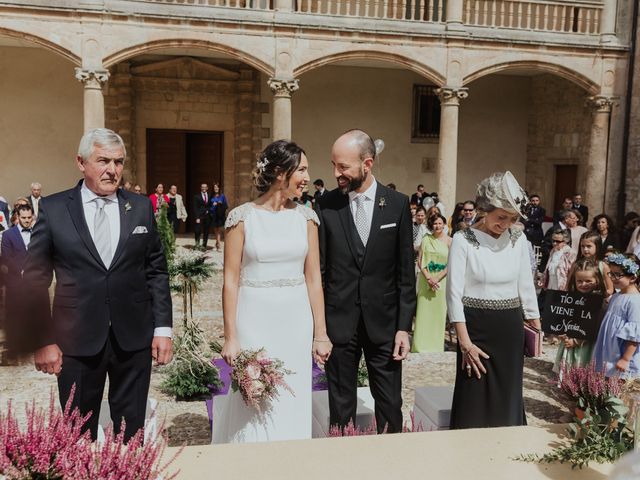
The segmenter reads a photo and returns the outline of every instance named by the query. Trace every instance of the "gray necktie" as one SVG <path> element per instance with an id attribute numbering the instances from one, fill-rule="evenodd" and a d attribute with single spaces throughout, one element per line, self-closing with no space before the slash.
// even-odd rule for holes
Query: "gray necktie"
<path id="1" fill-rule="evenodd" d="M 361 239 L 366 247 L 370 228 L 368 224 L 367 217 L 364 205 L 366 199 L 363 194 L 355 197 L 356 207 L 355 222 L 356 228 Z"/>
<path id="2" fill-rule="evenodd" d="M 99 197 L 94 200 L 96 203 L 96 211 L 94 219 L 94 242 L 97 250 L 105 266 L 109 268 L 112 258 L 111 237 L 109 220 L 104 208 L 110 200 Z"/>

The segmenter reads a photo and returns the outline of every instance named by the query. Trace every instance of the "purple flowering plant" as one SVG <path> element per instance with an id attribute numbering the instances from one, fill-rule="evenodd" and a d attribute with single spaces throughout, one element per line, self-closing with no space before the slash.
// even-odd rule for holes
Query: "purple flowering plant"
<path id="1" fill-rule="evenodd" d="M 176 478 L 178 472 L 170 474 L 166 471 L 179 452 L 163 465 L 159 465 L 166 445 L 162 440 L 144 443 L 142 428 L 125 443 L 123 425 L 121 433 L 115 434 L 110 426 L 106 429 L 104 442 L 92 443 L 89 431 L 82 431 L 91 414 L 82 416 L 77 408 L 71 408 L 75 386 L 63 412 L 56 408 L 53 392 L 50 397 L 48 412 L 32 403 L 26 405 L 26 426 L 21 428 L 10 401 L 6 413 L 0 414 L 0 474 L 7 478 L 49 480 L 116 480 L 168 480 Z"/>

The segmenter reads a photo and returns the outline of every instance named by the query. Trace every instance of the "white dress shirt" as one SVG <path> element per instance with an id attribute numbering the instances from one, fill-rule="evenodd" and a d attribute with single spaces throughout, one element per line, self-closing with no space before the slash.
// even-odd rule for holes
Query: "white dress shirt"
<path id="1" fill-rule="evenodd" d="M 117 193 L 105 197 L 111 201 L 105 203 L 104 211 L 109 221 L 111 244 L 111 251 L 115 254 L 118 245 L 120 234 L 120 217 Z M 95 199 L 99 196 L 89 189 L 83 181 L 81 189 L 81 193 L 85 220 L 89 230 L 92 240 L 94 240 L 94 222 L 97 206 Z M 154 329 L 154 336 L 168 337 L 172 336 L 172 327 L 158 327 Z"/>
<path id="2" fill-rule="evenodd" d="M 19 230 L 26 249 L 28 250 L 29 245 L 31 237 L 31 228 L 25 230 L 24 228 L 19 225 L 18 226 Z"/>
<path id="3" fill-rule="evenodd" d="M 41 198 L 42 197 L 39 197 L 37 198 L 32 195 L 30 197 L 33 209 L 33 213 L 34 217 L 37 217 L 38 216 L 39 208 L 39 202 Z"/>
<path id="4" fill-rule="evenodd" d="M 364 196 L 365 200 L 363 205 L 364 207 L 368 225 L 370 231 L 373 216 L 376 193 L 377 189 L 377 181 L 373 177 L 373 183 L 365 192 L 361 193 L 353 191 L 349 192 L 350 207 L 354 223 L 356 222 L 356 215 L 357 205 L 355 199 L 359 196 Z"/>

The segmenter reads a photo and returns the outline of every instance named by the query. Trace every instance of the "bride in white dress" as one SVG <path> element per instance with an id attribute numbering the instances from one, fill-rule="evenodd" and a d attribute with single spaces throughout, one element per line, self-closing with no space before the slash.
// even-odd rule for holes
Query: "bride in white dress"
<path id="1" fill-rule="evenodd" d="M 290 199 L 301 197 L 304 187 L 309 183 L 308 164 L 304 151 L 296 144 L 280 140 L 269 145 L 260 155 L 254 175 L 254 182 L 261 195 L 253 202 L 246 203 L 230 211 L 225 227 L 223 306 L 225 341 L 221 356 L 230 364 L 242 349 L 256 349 L 264 347 L 269 357 L 282 359 L 286 368 L 294 372 L 285 379 L 296 395 L 283 390 L 262 416 L 253 408 L 246 405 L 237 391 L 216 398 L 214 402 L 213 443 L 238 443 L 311 438 L 312 354 L 321 365 L 328 359 L 332 346 L 326 333 L 318 244 L 318 218 L 312 209 L 297 204 Z"/>

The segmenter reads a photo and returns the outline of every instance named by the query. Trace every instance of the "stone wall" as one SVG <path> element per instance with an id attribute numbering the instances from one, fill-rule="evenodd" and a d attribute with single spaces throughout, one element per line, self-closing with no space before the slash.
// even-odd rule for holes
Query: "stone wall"
<path id="1" fill-rule="evenodd" d="M 577 191 L 583 191 L 585 183 L 584 172 L 588 154 L 592 119 L 590 110 L 585 104 L 587 93 L 581 88 L 566 80 L 548 74 L 533 76 L 531 83 L 531 107 L 529 115 L 529 129 L 527 147 L 526 189 L 530 192 L 535 192 L 541 195 L 543 205 L 550 214 L 554 211 L 555 165 L 578 165 Z"/>
<path id="2" fill-rule="evenodd" d="M 634 72 L 633 73 L 633 90 L 631 96 L 631 105 L 628 138 L 626 181 L 626 194 L 625 211 L 640 210 L 640 101 L 640 49 L 636 44 Z"/>

